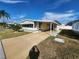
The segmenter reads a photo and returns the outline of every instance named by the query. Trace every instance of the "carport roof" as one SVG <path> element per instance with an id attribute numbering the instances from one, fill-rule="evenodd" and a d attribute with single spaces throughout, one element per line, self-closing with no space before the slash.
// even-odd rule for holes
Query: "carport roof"
<path id="1" fill-rule="evenodd" d="M 39 22 L 48 22 L 57 24 L 61 24 L 57 21 L 55 20 L 34 20 L 32 21 Z"/>
<path id="2" fill-rule="evenodd" d="M 58 21 L 54 20 L 29 20 L 29 19 L 19 24 L 33 24 L 35 22 L 47 22 L 51 23 L 60 24 Z"/>
<path id="3" fill-rule="evenodd" d="M 21 23 L 19 24 L 34 24 L 34 22 L 32 21 L 25 21 Z"/>

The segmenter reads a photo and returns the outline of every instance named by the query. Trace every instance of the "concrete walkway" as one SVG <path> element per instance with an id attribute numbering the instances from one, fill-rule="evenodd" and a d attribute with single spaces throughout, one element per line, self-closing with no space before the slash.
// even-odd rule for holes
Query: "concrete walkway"
<path id="1" fill-rule="evenodd" d="M 21 36 L 13 38 L 2 40 L 4 47 L 7 58 L 8 59 L 26 59 L 26 58 L 28 55 L 29 51 L 33 45 L 37 45 L 38 44 L 42 41 L 46 39 L 49 35 L 49 32 L 39 32 L 37 33 L 33 33 Z"/>

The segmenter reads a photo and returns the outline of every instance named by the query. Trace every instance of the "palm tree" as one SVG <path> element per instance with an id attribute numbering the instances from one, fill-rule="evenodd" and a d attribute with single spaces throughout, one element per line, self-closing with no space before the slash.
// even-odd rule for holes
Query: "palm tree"
<path id="1" fill-rule="evenodd" d="M 4 18 L 10 19 L 10 17 L 8 13 L 3 10 L 0 10 L 0 19 L 3 18 L 3 22 L 2 27 L 6 26 L 6 23 L 4 22 Z M 0 42 L 2 46 L 5 57 L 5 59 L 7 59 L 4 48 L 2 41 L 2 39 Z"/>
<path id="2" fill-rule="evenodd" d="M 8 13 L 6 12 L 4 11 L 6 10 L 0 10 L 0 19 L 3 18 L 3 26 L 7 25 L 6 24 L 5 19 L 6 18 L 7 20 L 10 19 L 10 17 Z"/>
<path id="3" fill-rule="evenodd" d="M 10 17 L 8 13 L 3 10 L 0 10 L 0 18 L 5 18 L 10 19 Z"/>

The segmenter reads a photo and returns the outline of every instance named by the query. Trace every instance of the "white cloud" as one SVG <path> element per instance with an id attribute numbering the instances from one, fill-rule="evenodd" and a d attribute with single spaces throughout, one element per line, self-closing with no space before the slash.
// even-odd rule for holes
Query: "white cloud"
<path id="1" fill-rule="evenodd" d="M 26 17 L 26 15 L 24 15 L 20 14 L 22 15 L 12 16 L 12 19 L 21 19 Z"/>
<path id="2" fill-rule="evenodd" d="M 27 15 L 20 15 L 19 18 L 23 18 Z"/>
<path id="3" fill-rule="evenodd" d="M 71 1 L 72 0 L 59 0 L 55 2 L 54 5 L 53 9 L 57 8 L 62 5 Z"/>
<path id="4" fill-rule="evenodd" d="M 56 20 L 60 21 L 60 22 L 65 24 L 66 23 L 70 21 L 78 19 L 77 18 L 77 16 L 79 13 L 55 13 L 51 12 L 47 12 L 43 15 L 45 16 L 41 19 L 44 20 Z"/>
<path id="5" fill-rule="evenodd" d="M 63 13 L 58 13 L 46 12 L 43 18 L 44 19 L 54 19 L 58 20 L 56 19 L 66 18 L 76 15 L 73 13 L 69 13 L 61 14 Z"/>
<path id="6" fill-rule="evenodd" d="M 69 10 L 65 12 L 69 13 L 74 13 L 76 11 L 74 10 Z"/>
<path id="7" fill-rule="evenodd" d="M 0 0 L 0 2 L 7 3 L 13 4 L 18 3 L 26 3 L 28 1 L 22 1 L 18 0 L 20 1 L 8 0 Z"/>

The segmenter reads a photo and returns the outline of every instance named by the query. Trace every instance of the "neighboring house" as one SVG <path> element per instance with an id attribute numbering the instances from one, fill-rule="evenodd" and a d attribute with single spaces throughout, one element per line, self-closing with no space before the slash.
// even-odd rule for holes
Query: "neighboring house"
<path id="1" fill-rule="evenodd" d="M 68 23 L 67 25 L 71 25 L 72 26 L 72 30 L 78 32 L 79 32 L 79 20 L 75 20 L 73 21 Z"/>
<path id="2" fill-rule="evenodd" d="M 53 20 L 27 20 L 19 24 L 23 25 L 22 26 L 22 29 L 25 31 L 43 31 L 56 30 L 57 29 L 57 25 L 59 25 L 59 23 L 57 21 Z"/>
<path id="3" fill-rule="evenodd" d="M 79 32 L 79 21 L 74 23 L 73 22 L 72 28 L 74 31 Z"/>

